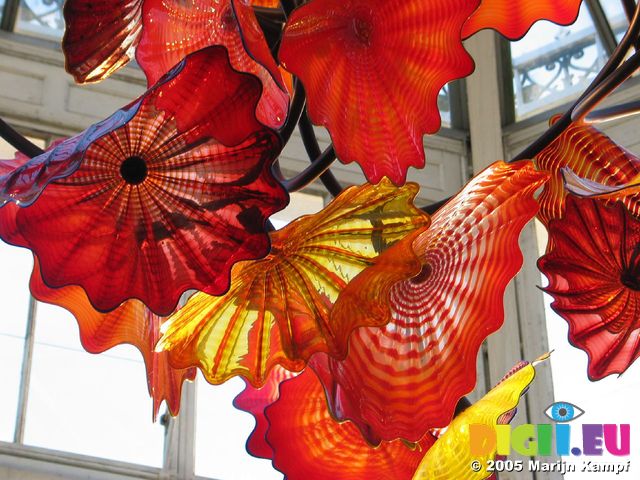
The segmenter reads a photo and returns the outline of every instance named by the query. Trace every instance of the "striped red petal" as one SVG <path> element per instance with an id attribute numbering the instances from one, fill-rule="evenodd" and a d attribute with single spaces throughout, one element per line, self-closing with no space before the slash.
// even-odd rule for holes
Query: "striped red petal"
<path id="1" fill-rule="evenodd" d="M 549 172 L 551 176 L 538 199 L 540 206 L 538 217 L 545 226 L 552 219 L 562 218 L 564 212 L 564 200 L 567 195 L 561 169 L 568 168 L 578 176 L 590 181 L 609 187 L 623 186 L 636 180 L 640 175 L 640 160 L 593 127 L 582 123 L 572 123 L 562 134 L 536 157 L 535 162 L 539 169 Z M 636 215 L 640 215 L 640 195 L 634 194 L 623 199 L 624 205 Z M 551 119 L 551 124 L 558 120 L 557 116 Z"/>
<path id="2" fill-rule="evenodd" d="M 246 445 L 247 451 L 252 455 L 259 458 L 273 459 L 273 449 L 266 439 L 266 435 L 269 427 L 269 423 L 265 415 L 265 409 L 279 398 L 279 387 L 281 383 L 296 376 L 298 374 L 289 371 L 280 366 L 276 366 L 271 371 L 264 385 L 260 388 L 253 388 L 250 383 L 245 380 L 245 389 L 235 398 L 233 403 L 236 408 L 250 413 L 255 419 L 256 425 L 249 438 Z"/>
<path id="3" fill-rule="evenodd" d="M 258 79 L 231 69 L 224 47 L 210 47 L 193 54 L 134 103 L 109 118 L 26 163 L 11 174 L 0 177 L 0 189 L 5 199 L 33 205 L 18 210 L 13 227 L 0 221 L 0 234 L 7 242 L 31 248 L 40 260 L 43 279 L 51 288 L 77 284 L 86 291 L 93 306 L 100 311 L 111 311 L 130 298 L 140 299 L 154 312 L 163 316 L 173 311 L 182 292 L 193 288 L 217 294 L 228 290 L 230 269 L 236 261 L 263 257 L 269 250 L 269 239 L 264 227 L 267 217 L 287 205 L 287 193 L 271 174 L 270 165 L 280 149 L 278 136 L 255 120 L 255 108 L 262 88 Z"/>
<path id="4" fill-rule="evenodd" d="M 588 375 L 594 381 L 614 373 L 622 373 L 640 356 L 640 222 L 620 202 L 608 205 L 602 200 L 568 198 L 566 202 L 566 212 L 563 219 L 550 221 L 548 228 L 551 247 L 538 263 L 539 268 L 548 278 L 549 284 L 545 291 L 554 297 L 552 308 L 569 323 L 569 340 L 575 346 L 587 352 L 589 358 Z"/>
<path id="5" fill-rule="evenodd" d="M 136 47 L 140 39 L 143 0 L 66 0 L 63 9 L 66 27 L 62 45 L 67 71 L 80 83 L 100 81 L 126 64 L 133 58 Z"/>
<path id="6" fill-rule="evenodd" d="M 238 264 L 232 269 L 232 286 L 225 295 L 216 297 L 201 293 L 196 294 L 170 318 L 158 347 L 169 350 L 171 362 L 178 367 L 198 365 L 209 382 L 219 384 L 236 375 L 242 375 L 257 387 L 264 383 L 270 370 L 276 365 L 282 365 L 289 370 L 300 371 L 315 352 L 324 352 L 334 356 L 345 356 L 348 335 L 357 327 L 375 325 L 369 318 L 359 317 L 364 323 L 353 323 L 354 317 L 345 316 L 335 319 L 330 316 L 333 304 L 350 281 L 373 262 L 378 255 L 408 234 L 429 224 L 429 217 L 412 204 L 419 186 L 411 182 L 402 187 L 395 187 L 386 179 L 377 185 L 366 184 L 347 188 L 319 213 L 299 218 L 282 229 L 271 234 L 272 252 L 262 260 Z"/>
<path id="7" fill-rule="evenodd" d="M 145 0 L 143 8 L 143 26 L 140 42 L 136 54 L 136 58 L 147 77 L 149 85 L 153 84 L 184 57 L 188 54 L 211 45 L 221 45 L 228 49 L 231 65 L 235 70 L 252 74 L 259 78 L 264 88 L 256 113 L 258 120 L 269 127 L 276 128 L 281 127 L 286 118 L 288 109 L 288 93 L 285 87 L 279 70 L 269 50 L 252 8 L 242 0 L 224 0 L 214 7 L 205 0 L 170 1 L 158 0 Z"/>
<path id="8" fill-rule="evenodd" d="M 314 0 L 294 10 L 286 25 L 279 55 L 286 68 L 300 78 L 307 92 L 309 114 L 314 123 L 328 128 L 339 159 L 344 163 L 359 162 L 369 182 L 376 183 L 385 175 L 398 185 L 404 183 L 409 166 L 421 168 L 424 162 L 423 134 L 436 132 L 440 126 L 440 117 L 437 106 L 438 93 L 447 82 L 471 74 L 474 64 L 463 47 L 460 36 L 462 25 L 479 3 L 475 0 L 408 0 L 401 3 L 389 0 Z"/>
<path id="9" fill-rule="evenodd" d="M 37 300 L 59 306 L 68 310 L 74 315 L 78 323 L 82 345 L 89 353 L 101 353 L 117 345 L 130 344 L 136 347 L 142 355 L 146 366 L 148 388 L 153 401 L 153 413 L 155 418 L 163 401 L 165 401 L 170 412 L 174 415 L 179 414 L 182 386 L 185 380 L 194 380 L 197 369 L 174 369 L 169 365 L 166 353 L 153 351 L 160 334 L 160 326 L 163 320 L 148 310 L 141 301 L 133 300 L 125 302 L 114 311 L 104 314 L 94 309 L 82 288 L 75 286 L 69 286 L 58 289 L 48 288 L 42 280 L 38 262 L 36 258 L 30 284 L 31 293 Z"/>
<path id="10" fill-rule="evenodd" d="M 479 348 L 484 339 L 502 325 L 504 314 L 502 299 L 506 285 L 520 268 L 523 259 L 517 241 L 521 229 L 536 214 L 537 206 L 532 194 L 547 180 L 547 175 L 534 169 L 530 161 L 511 164 L 498 162 L 477 176 L 455 197 L 434 215 L 432 225 L 411 243 L 401 242 L 384 253 L 376 264 L 363 272 L 349 285 L 334 307 L 333 316 L 348 315 L 353 321 L 363 317 L 387 325 L 381 328 L 362 328 L 354 332 L 350 340 L 348 357 L 343 361 L 328 359 L 325 367 L 319 370 L 333 412 L 337 418 L 353 420 L 371 441 L 401 438 L 415 442 L 430 428 L 447 426 L 460 397 L 472 390 L 475 384 L 476 359 Z"/>
<path id="11" fill-rule="evenodd" d="M 280 399 L 265 411 L 269 424 L 266 439 L 273 449 L 273 466 L 286 475 L 286 479 L 343 480 L 410 480 L 426 451 L 433 445 L 435 438 L 429 434 L 415 446 L 402 441 L 385 442 L 375 447 L 365 442 L 357 428 L 349 422 L 339 423 L 330 415 L 320 382 L 311 370 L 307 369 L 297 377 L 283 383 L 280 388 Z"/>
<path id="12" fill-rule="evenodd" d="M 577 18 L 582 0 L 482 0 L 479 7 L 464 25 L 462 36 L 467 38 L 481 30 L 489 28 L 497 31 L 511 40 L 517 40 L 524 36 L 534 23 L 544 19 L 562 25 L 568 25 L 574 22 Z"/>

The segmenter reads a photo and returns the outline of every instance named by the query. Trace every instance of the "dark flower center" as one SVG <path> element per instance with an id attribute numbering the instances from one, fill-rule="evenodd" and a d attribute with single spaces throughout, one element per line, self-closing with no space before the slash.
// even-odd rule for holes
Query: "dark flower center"
<path id="1" fill-rule="evenodd" d="M 125 182 L 132 185 L 137 185 L 143 182 L 147 176 L 148 170 L 145 160 L 138 156 L 131 156 L 123 161 L 120 167 L 120 173 Z"/>
<path id="2" fill-rule="evenodd" d="M 411 283 L 417 284 L 421 284 L 422 283 L 428 279 L 432 272 L 432 267 L 428 264 L 424 264 L 422 267 L 421 271 L 415 276 L 410 279 Z"/>
<path id="3" fill-rule="evenodd" d="M 623 285 L 633 290 L 640 291 L 640 243 L 638 243 L 634 249 L 627 265 L 622 271 L 620 279 Z"/>
<path id="4" fill-rule="evenodd" d="M 371 39 L 373 31 L 373 26 L 371 21 L 369 18 L 357 17 L 353 19 L 352 26 L 354 34 L 357 40 L 363 45 L 368 46 L 371 44 Z"/>

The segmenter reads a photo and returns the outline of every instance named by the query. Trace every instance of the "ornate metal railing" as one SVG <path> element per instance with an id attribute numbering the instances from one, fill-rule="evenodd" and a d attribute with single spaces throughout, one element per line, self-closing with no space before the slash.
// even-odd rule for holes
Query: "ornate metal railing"
<path id="1" fill-rule="evenodd" d="M 609 57 L 593 27 L 572 32 L 553 43 L 512 59 L 516 116 L 522 118 L 549 108 L 578 95 L 596 75 Z M 627 24 L 624 15 L 612 19 L 611 24 L 616 37 L 625 31 Z"/>
<path id="2" fill-rule="evenodd" d="M 58 38 L 61 37 L 64 30 L 64 21 L 62 13 L 62 7 L 65 0 L 21 0 L 15 27 L 15 31 L 27 32 L 38 36 L 42 36 Z"/>

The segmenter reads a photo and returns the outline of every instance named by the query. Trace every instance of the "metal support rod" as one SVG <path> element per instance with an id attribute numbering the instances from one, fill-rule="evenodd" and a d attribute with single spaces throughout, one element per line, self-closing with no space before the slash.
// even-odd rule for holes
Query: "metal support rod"
<path id="1" fill-rule="evenodd" d="M 306 109 L 301 116 L 299 122 L 299 129 L 304 146 L 311 161 L 317 158 L 322 154 L 310 120 L 306 111 Z M 335 197 L 341 193 L 343 189 L 338 181 L 331 171 L 328 169 L 319 176 L 320 180 L 331 195 Z"/>
<path id="2" fill-rule="evenodd" d="M 5 140 L 20 152 L 32 158 L 45 152 L 41 148 L 34 144 L 14 129 L 8 124 L 4 120 L 0 119 L 0 137 L 4 138 Z"/>
<path id="3" fill-rule="evenodd" d="M 310 166 L 291 179 L 285 180 L 282 182 L 286 189 L 290 192 L 298 191 L 311 183 L 329 168 L 331 164 L 335 161 L 336 157 L 333 145 L 328 146 L 322 153 L 322 154 L 313 161 Z"/>
<path id="4" fill-rule="evenodd" d="M 26 421 L 31 373 L 35 338 L 35 319 L 37 307 L 37 301 L 32 297 L 30 297 L 27 318 L 27 323 L 24 342 L 22 367 L 16 420 L 14 435 L 14 443 L 19 444 L 23 444 Z"/>
<path id="5" fill-rule="evenodd" d="M 612 55 L 617 45 L 617 41 L 615 35 L 611 26 L 607 19 L 606 14 L 599 0 L 585 0 L 588 9 L 591 15 L 596 30 L 601 40 L 603 46 L 608 55 Z"/>

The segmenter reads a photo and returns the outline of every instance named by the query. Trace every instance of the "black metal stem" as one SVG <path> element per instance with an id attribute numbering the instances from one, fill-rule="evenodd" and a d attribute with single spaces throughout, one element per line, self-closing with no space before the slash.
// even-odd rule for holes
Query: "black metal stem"
<path id="1" fill-rule="evenodd" d="M 585 122 L 590 123 L 597 123 L 610 121 L 640 113 L 640 101 L 632 101 L 627 103 L 605 108 L 595 111 L 591 111 L 584 119 Z"/>
<path id="2" fill-rule="evenodd" d="M 0 136 L 20 152 L 31 158 L 39 155 L 45 152 L 41 148 L 34 144 L 25 137 L 15 130 L 3 120 L 0 118 Z"/>
<path id="3" fill-rule="evenodd" d="M 633 18 L 628 29 L 617 48 L 611 56 L 606 64 L 586 90 L 561 118 L 552 125 L 547 131 L 510 161 L 513 162 L 525 159 L 532 159 L 564 132 L 572 122 L 572 116 L 574 109 L 616 69 L 623 60 L 626 54 L 636 41 L 640 32 L 640 8 L 636 7 Z"/>
<path id="4" fill-rule="evenodd" d="M 300 81 L 296 79 L 294 81 L 294 89 L 288 115 L 284 125 L 280 130 L 279 133 L 283 146 L 287 144 L 291 137 L 301 116 L 305 106 L 305 101 L 306 101 L 304 89 Z"/>
<path id="5" fill-rule="evenodd" d="M 294 0 L 280 0 L 281 5 L 286 17 L 290 17 L 289 16 L 297 6 L 296 1 Z"/>
<path id="6" fill-rule="evenodd" d="M 600 103 L 605 98 L 621 84 L 640 67 L 640 52 L 636 52 L 618 69 L 611 75 L 594 89 L 575 106 L 572 113 L 572 121 L 580 121 Z"/>
<path id="7" fill-rule="evenodd" d="M 300 190 L 312 182 L 325 172 L 335 160 L 337 158 L 332 144 L 322 152 L 320 156 L 313 160 L 310 166 L 291 179 L 283 180 L 282 183 L 289 192 L 294 192 Z"/>
<path id="8" fill-rule="evenodd" d="M 631 21 L 633 17 L 635 10 L 636 7 L 635 0 L 622 0 L 622 4 L 628 19 Z"/>
<path id="9" fill-rule="evenodd" d="M 304 146 L 311 161 L 321 156 L 321 151 L 311 122 L 305 109 L 299 120 L 299 129 Z M 341 193 L 343 188 L 331 171 L 328 169 L 319 176 L 320 180 L 331 195 L 335 197 Z"/>

